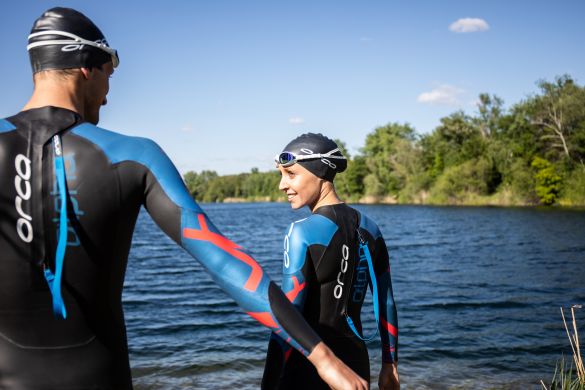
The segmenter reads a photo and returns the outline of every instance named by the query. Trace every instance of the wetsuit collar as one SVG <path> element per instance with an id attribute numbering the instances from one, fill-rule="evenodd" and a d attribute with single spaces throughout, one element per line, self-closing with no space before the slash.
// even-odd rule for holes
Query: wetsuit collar
<path id="1" fill-rule="evenodd" d="M 18 131 L 29 132 L 32 134 L 31 141 L 35 144 L 45 144 L 57 133 L 63 130 L 70 128 L 75 125 L 82 122 L 81 116 L 75 112 L 64 108 L 49 106 L 36 108 L 23 111 L 12 117 L 6 119 L 17 127 Z"/>
<path id="2" fill-rule="evenodd" d="M 335 210 L 340 208 L 349 207 L 345 202 L 340 202 L 338 203 L 328 204 L 320 206 L 312 211 L 312 214 L 318 214 L 326 216 L 332 215 L 336 215 L 336 211 Z M 333 218 L 330 219 L 334 219 L 334 216 Z"/>

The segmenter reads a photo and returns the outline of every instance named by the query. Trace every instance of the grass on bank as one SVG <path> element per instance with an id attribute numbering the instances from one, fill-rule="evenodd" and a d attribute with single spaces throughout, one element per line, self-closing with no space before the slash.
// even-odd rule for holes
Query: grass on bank
<path id="1" fill-rule="evenodd" d="M 573 360 L 568 368 L 564 357 L 558 362 L 555 371 L 550 387 L 547 387 L 543 381 L 540 382 L 545 390 L 585 390 L 585 368 L 580 348 L 580 344 L 577 325 L 575 317 L 575 309 L 581 309 L 582 305 L 575 305 L 571 307 L 572 325 L 572 331 L 570 330 L 565 317 L 564 309 L 561 307 L 561 313 L 566 332 L 569 339 L 573 354 Z"/>

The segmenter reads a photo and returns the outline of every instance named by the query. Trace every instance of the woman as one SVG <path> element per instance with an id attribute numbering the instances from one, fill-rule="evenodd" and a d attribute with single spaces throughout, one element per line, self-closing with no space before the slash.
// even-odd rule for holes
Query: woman
<path id="1" fill-rule="evenodd" d="M 284 256 L 282 289 L 335 354 L 358 374 L 369 382 L 370 377 L 368 352 L 361 331 L 360 310 L 369 284 L 378 293 L 374 295 L 375 316 L 379 323 L 379 329 L 382 346 L 382 367 L 379 379 L 380 389 L 399 389 L 399 380 L 397 370 L 397 316 L 392 293 L 388 253 L 384 240 L 376 224 L 366 216 L 342 202 L 335 191 L 333 180 L 336 174 L 346 169 L 347 161 L 334 141 L 320 134 L 306 133 L 291 141 L 275 159 L 282 176 L 279 188 L 286 193 L 292 208 L 297 209 L 308 206 L 313 214 L 308 218 L 292 223 L 284 239 Z M 270 340 L 262 385 L 262 389 L 328 389 L 315 370 L 298 351 L 294 350 L 274 332 Z"/>

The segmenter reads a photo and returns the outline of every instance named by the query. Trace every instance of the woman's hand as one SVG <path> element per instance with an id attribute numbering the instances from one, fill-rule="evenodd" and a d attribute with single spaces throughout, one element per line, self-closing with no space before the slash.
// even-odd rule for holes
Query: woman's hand
<path id="1" fill-rule="evenodd" d="M 380 372 L 378 384 L 380 390 L 398 390 L 400 387 L 400 382 L 397 367 L 397 363 L 382 363 L 382 367 Z"/>
<path id="2" fill-rule="evenodd" d="M 312 351 L 308 358 L 316 368 L 321 378 L 334 390 L 368 390 L 369 386 L 367 382 L 359 376 L 334 355 L 332 351 L 321 341 Z"/>

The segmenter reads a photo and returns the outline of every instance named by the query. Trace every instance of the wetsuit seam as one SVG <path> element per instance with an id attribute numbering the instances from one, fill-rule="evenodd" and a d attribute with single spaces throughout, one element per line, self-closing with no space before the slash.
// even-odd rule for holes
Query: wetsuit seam
<path id="1" fill-rule="evenodd" d="M 314 215 L 319 215 L 326 218 L 330 221 L 335 224 L 336 228 L 332 235 L 329 238 L 326 244 L 313 243 L 307 242 L 307 236 L 310 236 L 310 233 L 307 233 L 303 228 L 303 239 L 306 246 L 306 253 L 309 253 L 316 275 L 322 263 L 322 260 L 325 254 L 335 235 L 339 230 L 337 223 L 333 220 L 324 215 L 320 214 L 313 214 L 303 220 L 307 221 L 305 225 L 301 225 L 306 229 L 308 224 L 308 228 L 312 229 L 314 227 L 310 227 L 311 219 Z M 325 249 L 324 249 L 322 253 L 317 260 L 312 257 L 310 253 L 310 247 L 314 245 L 323 245 Z M 327 205 L 322 207 L 328 207 Z"/>
<path id="2" fill-rule="evenodd" d="M 323 262 L 322 261 L 323 257 L 324 257 L 328 247 L 327 245 L 318 259 L 313 259 L 311 255 L 311 258 L 313 262 L 313 266 L 316 274 Z M 309 246 L 307 246 L 307 251 L 309 251 Z M 309 254 L 310 256 L 310 251 Z"/>
<path id="3" fill-rule="evenodd" d="M 92 341 L 96 339 L 95 335 L 91 336 L 88 340 L 79 343 L 61 346 L 49 347 L 40 347 L 28 346 L 21 344 L 10 338 L 1 332 L 0 333 L 0 337 L 9 342 L 9 343 L 22 349 L 33 350 L 57 350 L 73 348 L 85 346 L 92 342 Z"/>
<path id="4" fill-rule="evenodd" d="M 195 211 L 188 207 L 183 206 L 176 203 L 172 198 L 168 192 L 160 182 L 160 180 L 151 168 L 151 164 L 146 164 L 142 162 L 136 160 L 130 159 L 126 159 L 119 161 L 114 162 L 100 145 L 96 144 L 92 139 L 80 134 L 72 133 L 76 136 L 81 138 L 89 143 L 98 151 L 103 154 L 111 167 L 116 171 L 115 174 L 117 178 L 119 194 L 118 195 L 120 200 L 122 195 L 120 190 L 121 188 L 121 181 L 117 167 L 122 164 L 126 162 L 134 163 L 144 168 L 146 172 L 144 179 L 146 180 L 149 172 L 151 174 L 158 184 L 160 188 L 165 195 L 173 204 L 182 209 L 193 211 Z M 144 206 L 145 200 L 143 197 L 142 205 Z M 145 139 L 147 138 L 134 137 L 134 138 Z M 74 130 L 75 128 L 71 129 Z"/>
<path id="5" fill-rule="evenodd" d="M 122 197 L 122 186 L 120 174 L 117 164 L 111 164 L 110 160 L 110 164 L 112 168 L 116 181 L 118 208 L 121 211 L 123 202 Z M 122 227 L 120 224 L 116 224 L 116 237 L 120 236 L 119 232 Z M 117 254 L 113 250 L 108 254 L 113 258 L 118 258 Z M 116 303 L 122 298 L 117 296 L 116 296 L 114 300 Z M 113 277 L 112 269 L 110 269 L 110 275 L 107 277 Z M 121 272 L 125 275 L 126 270 L 125 269 Z M 112 285 L 116 285 L 114 280 L 112 280 Z M 116 245 L 112 245 L 111 248 L 116 248 Z M 102 152 L 107 159 L 107 155 L 102 151 Z M 123 286 L 119 293 L 122 294 Z M 122 284 L 125 277 L 123 275 Z M 117 292 L 117 288 L 114 290 Z M 110 289 L 111 294 L 112 289 Z M 110 305 L 110 310 L 112 309 Z M 126 266 L 127 268 L 127 261 Z M 126 343 L 127 346 L 127 340 Z"/>

